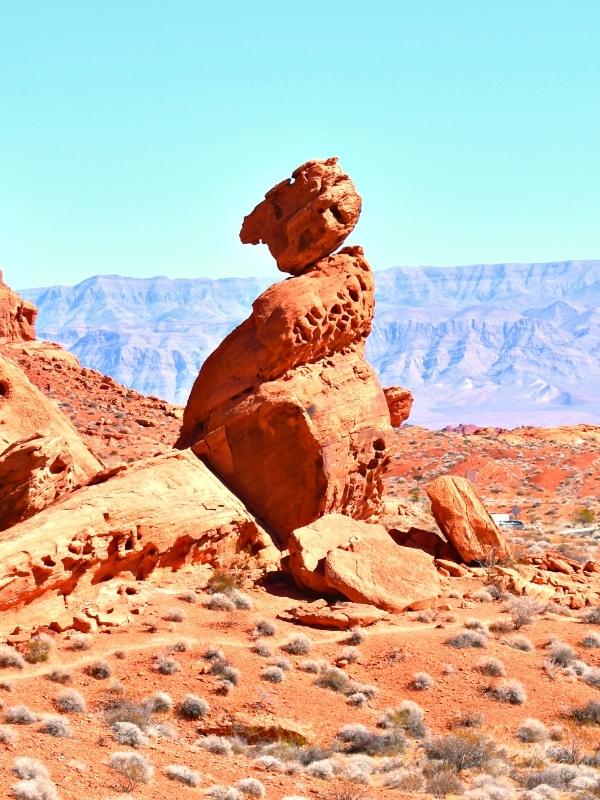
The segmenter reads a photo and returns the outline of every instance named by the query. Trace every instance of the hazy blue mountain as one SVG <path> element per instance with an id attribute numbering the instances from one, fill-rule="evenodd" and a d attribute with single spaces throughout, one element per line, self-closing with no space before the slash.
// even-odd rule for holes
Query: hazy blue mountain
<path id="1" fill-rule="evenodd" d="M 452 267 L 393 268 L 376 273 L 377 305 L 374 329 L 366 351 L 385 385 L 400 384 L 411 388 L 416 396 L 412 421 L 437 427 L 462 422 L 511 426 L 519 424 L 561 424 L 586 421 L 600 423 L 600 261 L 577 261 L 540 264 L 511 264 Z M 142 280 L 102 274 L 76 285 L 21 290 L 22 295 L 34 301 L 40 309 L 38 336 L 58 341 L 75 353 L 85 365 L 98 369 L 141 391 L 184 404 L 201 363 L 227 333 L 247 316 L 254 298 L 272 281 L 266 278 L 195 279 L 173 280 L 163 277 Z"/>

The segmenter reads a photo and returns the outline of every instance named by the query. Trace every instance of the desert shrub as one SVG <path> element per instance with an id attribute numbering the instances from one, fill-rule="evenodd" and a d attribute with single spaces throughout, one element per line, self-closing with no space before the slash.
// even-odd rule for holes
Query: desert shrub
<path id="1" fill-rule="evenodd" d="M 452 729 L 474 729 L 482 726 L 484 722 L 484 717 L 481 713 L 475 712 L 457 712 L 451 719 L 447 725 Z"/>
<path id="2" fill-rule="evenodd" d="M 169 656 L 157 656 L 154 663 L 153 670 L 163 675 L 171 675 L 180 671 L 181 667 L 176 658 Z"/>
<path id="3" fill-rule="evenodd" d="M 473 593 L 472 598 L 478 602 L 493 602 L 495 598 L 494 599 L 493 595 L 487 590 L 483 588 Z"/>
<path id="4" fill-rule="evenodd" d="M 180 718 L 191 720 L 197 720 L 204 716 L 210 712 L 210 707 L 206 700 L 203 699 L 194 694 L 188 694 L 178 706 L 177 709 L 177 713 Z"/>
<path id="5" fill-rule="evenodd" d="M 269 666 L 264 669 L 261 674 L 262 679 L 269 682 L 274 683 L 279 683 L 283 682 L 284 678 L 284 671 L 280 667 L 274 666 Z"/>
<path id="6" fill-rule="evenodd" d="M 228 662 L 226 661 L 214 661 L 211 666 L 210 673 L 219 676 L 224 681 L 228 682 L 233 686 L 239 685 L 240 672 Z"/>
<path id="7" fill-rule="evenodd" d="M 421 792 L 424 787 L 424 779 L 422 774 L 418 771 L 414 769 L 409 770 L 400 768 L 393 771 L 386 775 L 383 781 L 383 786 L 387 788 L 398 789 L 410 794 Z"/>
<path id="8" fill-rule="evenodd" d="M 357 707 L 362 707 L 366 703 L 368 699 L 367 695 L 361 692 L 354 692 L 349 695 L 346 702 L 349 705 Z"/>
<path id="9" fill-rule="evenodd" d="M 404 700 L 397 708 L 386 711 L 384 715 L 378 722 L 378 727 L 389 729 L 399 728 L 415 738 L 421 738 L 425 735 L 426 729 L 424 723 L 424 711 L 418 704 L 408 700 Z"/>
<path id="10" fill-rule="evenodd" d="M 61 692 L 55 699 L 54 704 L 58 710 L 64 713 L 83 713 L 86 709 L 85 701 L 82 695 L 76 690 L 69 690 Z"/>
<path id="11" fill-rule="evenodd" d="M 87 650 L 92 646 L 93 642 L 93 637 L 88 634 L 80 633 L 71 637 L 70 642 L 70 646 L 72 650 L 78 651 L 82 651 Z"/>
<path id="12" fill-rule="evenodd" d="M 25 705 L 15 706 L 9 707 L 5 710 L 4 715 L 5 722 L 9 724 L 18 724 L 23 725 L 32 724 L 38 721 L 38 716 Z"/>
<path id="13" fill-rule="evenodd" d="M 24 659 L 29 663 L 38 663 L 47 661 L 53 645 L 53 641 L 51 637 L 45 634 L 39 634 L 30 639 L 25 645 Z"/>
<path id="14" fill-rule="evenodd" d="M 12 747 L 16 746 L 18 741 L 18 737 L 16 733 L 8 727 L 0 725 L 0 744 L 8 745 Z"/>
<path id="15" fill-rule="evenodd" d="M 434 621 L 435 615 L 432 610 L 420 610 L 414 614 L 413 620 L 424 624 L 428 624 Z"/>
<path id="16" fill-rule="evenodd" d="M 112 674 L 112 668 L 108 662 L 100 660 L 87 665 L 85 672 L 96 680 L 101 680 L 109 678 Z"/>
<path id="17" fill-rule="evenodd" d="M 256 767 L 268 771 L 279 772 L 284 770 L 284 764 L 281 759 L 271 755 L 263 755 L 256 758 L 253 763 Z"/>
<path id="18" fill-rule="evenodd" d="M 142 730 L 148 725 L 152 711 L 152 706 L 150 702 L 146 701 L 140 703 L 125 699 L 107 704 L 104 710 L 104 719 L 107 724 L 112 727 L 117 723 L 130 723 Z"/>
<path id="19" fill-rule="evenodd" d="M 549 650 L 549 660 L 554 664 L 563 667 L 569 666 L 573 661 L 575 657 L 575 653 L 572 647 L 566 643 L 556 640 L 555 640 L 550 643 Z"/>
<path id="20" fill-rule="evenodd" d="M 149 699 L 148 704 L 152 713 L 162 713 L 170 711 L 173 706 L 173 700 L 167 692 L 158 691 Z"/>
<path id="21" fill-rule="evenodd" d="M 236 609 L 241 610 L 250 610 L 253 606 L 252 601 L 249 596 L 237 589 L 232 589 L 227 593 L 229 598 L 233 603 Z"/>
<path id="22" fill-rule="evenodd" d="M 496 677 L 502 677 L 507 673 L 504 664 L 499 659 L 492 657 L 488 657 L 479 660 L 476 666 L 477 670 L 484 675 Z"/>
<path id="23" fill-rule="evenodd" d="M 586 684 L 592 686 L 596 688 L 600 688 L 600 667 L 593 667 L 591 668 L 587 668 L 583 674 L 583 679 Z"/>
<path id="24" fill-rule="evenodd" d="M 218 592 L 208 596 L 203 602 L 202 605 L 209 610 L 218 611 L 225 611 L 230 612 L 234 611 L 236 607 L 232 599 L 226 594 L 222 592 Z"/>
<path id="25" fill-rule="evenodd" d="M 211 800 L 240 800 L 241 796 L 239 790 L 233 787 L 229 787 L 218 785 L 214 785 L 207 790 L 206 795 Z"/>
<path id="26" fill-rule="evenodd" d="M 65 738 L 71 738 L 73 734 L 68 719 L 60 716 L 48 716 L 43 721 L 39 729 L 41 733 L 47 734 L 54 737 Z"/>
<path id="27" fill-rule="evenodd" d="M 588 624 L 600 624 L 600 605 L 589 609 L 584 612 L 581 617 L 581 621 Z"/>
<path id="28" fill-rule="evenodd" d="M 13 763 L 12 770 L 18 777 L 25 780 L 46 779 L 50 778 L 48 770 L 45 765 L 33 758 L 26 756 L 16 757 Z"/>
<path id="29" fill-rule="evenodd" d="M 285 672 L 286 671 L 290 671 L 293 669 L 293 665 L 291 661 L 284 657 L 276 657 L 271 663 L 272 666 L 276 666 Z"/>
<path id="30" fill-rule="evenodd" d="M 508 633 L 514 629 L 514 625 L 511 619 L 500 617 L 491 622 L 489 625 L 489 630 L 495 633 Z"/>
<path id="31" fill-rule="evenodd" d="M 545 604 L 528 597 L 515 597 L 510 600 L 507 605 L 507 610 L 512 620 L 515 629 L 519 629 L 532 623 L 536 617 L 545 610 Z"/>
<path id="32" fill-rule="evenodd" d="M 520 705 L 526 702 L 527 697 L 526 692 L 523 686 L 519 681 L 512 679 L 505 679 L 496 686 L 489 689 L 488 692 L 493 698 L 501 702 L 506 702 L 515 705 Z"/>
<path id="33" fill-rule="evenodd" d="M 147 740 L 142 731 L 135 723 L 124 721 L 117 721 L 111 726 L 114 738 L 119 744 L 130 746 L 136 748 L 146 746 Z"/>
<path id="34" fill-rule="evenodd" d="M 573 707 L 570 712 L 571 717 L 578 722 L 585 724 L 600 724 L 600 701 L 589 701 L 586 705 L 579 707 Z"/>
<path id="35" fill-rule="evenodd" d="M 196 593 L 192 590 L 185 590 L 180 592 L 178 596 L 179 600 L 187 603 L 194 604 L 197 602 L 197 597 Z"/>
<path id="36" fill-rule="evenodd" d="M 502 644 L 523 652 L 530 652 L 534 650 L 534 646 L 530 639 L 521 635 L 516 635 L 504 638 L 500 640 Z"/>
<path id="37" fill-rule="evenodd" d="M 0 647 L 0 669 L 11 668 L 21 669 L 25 666 L 25 662 L 23 658 L 14 648 L 8 646 Z"/>
<path id="38" fill-rule="evenodd" d="M 199 785 L 200 781 L 200 774 L 186 766 L 176 765 L 167 765 L 164 771 L 166 776 L 170 779 L 181 783 L 190 787 L 195 787 Z"/>
<path id="39" fill-rule="evenodd" d="M 370 732 L 367 727 L 361 724 L 347 724 L 338 731 L 337 737 L 345 753 L 362 753 L 370 756 L 393 755 L 403 752 L 406 746 L 406 741 L 401 731 L 393 728 L 383 733 Z"/>
<path id="40" fill-rule="evenodd" d="M 344 641 L 345 644 L 353 646 L 357 646 L 361 644 L 365 641 L 366 637 L 366 633 L 362 628 L 358 627 L 353 627 L 348 631 L 348 635 Z"/>
<path id="41" fill-rule="evenodd" d="M 356 647 L 352 646 L 347 646 L 342 649 L 338 658 L 349 663 L 355 663 L 360 661 L 361 655 L 360 651 Z"/>
<path id="42" fill-rule="evenodd" d="M 125 785 L 129 792 L 134 788 L 136 784 L 144 784 L 149 783 L 152 778 L 154 773 L 154 769 L 150 762 L 143 755 L 133 752 L 116 752 L 111 755 L 109 762 L 109 767 L 119 773 L 125 780 Z"/>
<path id="43" fill-rule="evenodd" d="M 265 788 L 261 781 L 250 777 L 238 781 L 235 786 L 240 792 L 248 797 L 262 799 L 265 795 Z"/>
<path id="44" fill-rule="evenodd" d="M 65 684 L 69 683 L 72 677 L 71 672 L 68 670 L 60 668 L 57 668 L 46 674 L 46 678 L 49 680 L 56 683 Z"/>
<path id="45" fill-rule="evenodd" d="M 479 631 L 481 633 L 485 636 L 489 636 L 489 629 L 487 624 L 481 621 L 476 618 L 467 618 L 464 622 L 464 628 L 471 630 Z"/>
<path id="46" fill-rule="evenodd" d="M 483 767 L 495 756 L 497 748 L 494 740 L 484 735 L 475 733 L 460 733 L 432 737 L 424 746 L 428 759 L 438 761 L 456 771 Z"/>
<path id="47" fill-rule="evenodd" d="M 546 757 L 558 763 L 573 764 L 578 764 L 581 760 L 581 753 L 576 741 L 574 739 L 570 746 L 560 745 L 550 745 L 546 750 Z"/>
<path id="48" fill-rule="evenodd" d="M 559 800 L 559 793 L 553 788 L 545 784 L 540 784 L 535 789 L 527 790 L 522 795 L 523 800 Z"/>
<path id="49" fill-rule="evenodd" d="M 461 795 L 464 791 L 464 785 L 453 771 L 449 769 L 436 770 L 429 775 L 426 781 L 425 790 L 435 798 L 443 798 L 450 794 L 455 795 Z"/>
<path id="50" fill-rule="evenodd" d="M 53 782 L 48 779 L 26 779 L 19 781 L 11 787 L 11 791 L 12 795 L 15 800 L 60 800 L 57 789 Z"/>
<path id="51" fill-rule="evenodd" d="M 542 742 L 548 740 L 548 729 L 544 723 L 534 718 L 526 718 L 519 727 L 516 734 L 518 739 L 524 742 L 530 743 L 535 742 Z"/>
<path id="52" fill-rule="evenodd" d="M 233 753 L 233 746 L 230 739 L 224 736 L 212 735 L 208 735 L 199 738 L 196 740 L 195 745 L 211 753 L 224 756 L 231 756 Z"/>
<path id="53" fill-rule="evenodd" d="M 447 644 L 458 649 L 473 648 L 486 648 L 489 638 L 480 632 L 467 629 L 463 629 L 445 641 Z"/>
<path id="54" fill-rule="evenodd" d="M 292 655 L 305 655 L 309 653 L 312 645 L 310 638 L 303 634 L 301 634 L 291 639 L 290 641 L 281 646 L 281 649 Z"/>
<path id="55" fill-rule="evenodd" d="M 418 672 L 413 675 L 412 685 L 414 689 L 419 690 L 428 690 L 434 687 L 434 680 L 428 673 L 424 672 Z"/>
<path id="56" fill-rule="evenodd" d="M 347 760 L 344 766 L 341 777 L 346 781 L 356 784 L 365 785 L 369 785 L 371 781 L 371 775 L 374 769 L 374 762 L 370 757 L 361 755 L 356 755 Z"/>
<path id="57" fill-rule="evenodd" d="M 251 648 L 251 651 L 261 657 L 266 658 L 271 657 L 272 653 L 271 649 L 267 645 L 260 643 L 258 643 Z"/>
<path id="58" fill-rule="evenodd" d="M 572 780 L 577 777 L 577 767 L 573 765 L 553 765 L 519 776 L 520 782 L 528 789 L 534 789 L 542 785 L 548 786 L 559 789 L 567 789 Z"/>
<path id="59" fill-rule="evenodd" d="M 315 682 L 317 686 L 341 693 L 347 693 L 351 687 L 351 682 L 347 674 L 342 670 L 336 667 L 327 666 L 319 675 Z"/>
<path id="60" fill-rule="evenodd" d="M 254 630 L 253 631 L 253 635 L 256 637 L 262 636 L 266 637 L 270 637 L 275 635 L 277 631 L 277 628 L 274 622 L 271 621 L 264 618 L 262 618 L 256 621 Z"/>
<path id="61" fill-rule="evenodd" d="M 182 639 L 174 643 L 171 648 L 173 652 L 189 652 L 191 648 L 191 644 L 186 640 Z"/>
<path id="62" fill-rule="evenodd" d="M 587 648 L 600 648 L 600 634 L 595 631 L 588 631 L 584 638 L 581 640 L 581 645 Z"/>
<path id="63" fill-rule="evenodd" d="M 305 772 L 314 777 L 324 780 L 331 780 L 334 776 L 335 772 L 333 762 L 328 759 L 318 761 L 314 761 L 305 767 Z"/>
<path id="64" fill-rule="evenodd" d="M 300 662 L 298 668 L 302 671 L 313 674 L 318 674 L 326 665 L 326 663 L 315 660 L 307 659 Z"/>

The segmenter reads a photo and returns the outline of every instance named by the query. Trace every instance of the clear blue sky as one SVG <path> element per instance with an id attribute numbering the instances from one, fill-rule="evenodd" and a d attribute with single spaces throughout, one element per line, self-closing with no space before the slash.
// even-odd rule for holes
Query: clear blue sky
<path id="1" fill-rule="evenodd" d="M 262 197 L 265 190 L 306 159 L 338 154 L 364 198 L 363 216 L 350 241 L 363 244 L 373 266 L 525 261 L 600 257 L 600 3 L 596 0 L 422 0 L 224 2 L 132 0 L 0 2 L 0 263 L 10 284 L 20 287 L 75 282 L 97 273 L 184 276 L 278 274 L 265 248 L 242 247 L 237 238 L 242 218 Z"/>

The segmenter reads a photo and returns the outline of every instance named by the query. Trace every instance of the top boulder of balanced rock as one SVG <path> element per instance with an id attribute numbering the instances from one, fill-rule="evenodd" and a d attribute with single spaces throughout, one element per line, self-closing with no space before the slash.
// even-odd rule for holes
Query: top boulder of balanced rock
<path id="1" fill-rule="evenodd" d="M 341 245 L 357 224 L 360 214 L 362 201 L 348 175 L 339 166 L 337 157 L 321 160 L 312 160 L 295 169 L 291 177 L 276 185 L 244 220 L 240 234 L 241 241 L 246 244 L 266 243 L 280 270 L 297 276 L 317 261 L 331 254 Z"/>
<path id="2" fill-rule="evenodd" d="M 3 274 L 0 270 L 0 339 L 11 341 L 28 341 L 36 339 L 35 328 L 35 322 L 37 315 L 37 309 L 32 303 L 22 298 L 5 284 L 3 278 Z"/>

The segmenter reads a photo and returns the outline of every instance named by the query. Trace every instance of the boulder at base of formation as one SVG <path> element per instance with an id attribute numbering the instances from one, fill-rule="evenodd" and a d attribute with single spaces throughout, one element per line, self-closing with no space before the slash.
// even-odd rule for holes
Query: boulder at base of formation
<path id="1" fill-rule="evenodd" d="M 436 478 L 425 486 L 425 490 L 431 502 L 431 511 L 440 529 L 455 548 L 462 560 L 467 563 L 484 562 L 491 558 L 498 561 L 506 560 L 510 555 L 510 550 L 501 533 L 471 483 L 464 477 L 447 475 Z"/>
<path id="2" fill-rule="evenodd" d="M 0 630 L 7 631 L 26 621 L 28 627 L 52 624 L 67 628 L 74 615 L 112 585 L 117 590 L 119 579 L 136 581 L 176 570 L 191 564 L 230 565 L 240 551 L 263 555 L 272 548 L 271 540 L 237 498 L 189 451 L 172 451 L 157 457 L 145 459 L 107 473 L 106 480 L 78 489 L 59 502 L 0 534 Z"/>
<path id="3" fill-rule="evenodd" d="M 395 612 L 427 604 L 440 594 L 440 579 L 432 557 L 420 551 L 396 545 L 383 526 L 361 522 L 339 514 L 329 514 L 306 526 L 293 532 L 288 541 L 290 572 L 300 587 L 327 594 L 339 594 L 356 603 L 367 603 L 388 611 Z"/>

